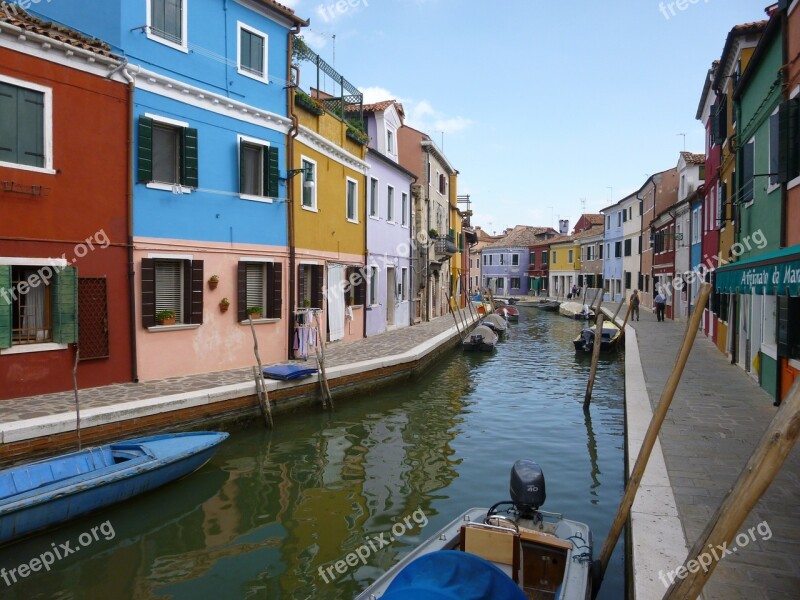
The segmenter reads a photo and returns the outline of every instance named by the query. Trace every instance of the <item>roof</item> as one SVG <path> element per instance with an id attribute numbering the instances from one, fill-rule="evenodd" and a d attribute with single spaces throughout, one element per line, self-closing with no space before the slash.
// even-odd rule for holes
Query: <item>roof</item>
<path id="1" fill-rule="evenodd" d="M 761 20 L 763 21 L 751 22 L 734 26 L 728 34 L 720 59 L 720 68 L 717 69 L 714 76 L 713 87 L 715 90 L 719 90 L 722 84 L 722 80 L 725 76 L 724 70 L 727 57 L 732 50 L 735 42 L 740 37 L 750 34 L 760 34 L 767 25 L 768 20 Z"/>
<path id="2" fill-rule="evenodd" d="M 18 5 L 3 1 L 0 4 L 0 23 L 6 23 L 22 29 L 57 41 L 68 45 L 110 58 L 119 60 L 120 57 L 111 52 L 111 47 L 105 42 L 85 35 L 77 31 L 61 25 L 32 16 Z"/>
<path id="3" fill-rule="evenodd" d="M 274 10 L 275 11 L 286 17 L 293 22 L 302 26 L 307 26 L 311 23 L 309 20 L 305 20 L 297 16 L 294 10 L 273 0 L 256 0 L 256 2 Z"/>
<path id="4" fill-rule="evenodd" d="M 703 88 L 696 113 L 696 119 L 700 120 L 702 117 L 708 95 L 711 90 L 711 84 L 715 76 L 715 74 L 719 66 L 719 60 L 714 60 L 706 75 Z"/>
<path id="5" fill-rule="evenodd" d="M 687 165 L 696 165 L 705 164 L 706 158 L 704 154 L 694 153 L 683 151 L 679 153 Z"/>
<path id="6" fill-rule="evenodd" d="M 537 227 L 518 225 L 509 233 L 498 241 L 487 246 L 489 248 L 529 247 L 542 241 L 542 236 L 551 233 L 556 234 L 555 230 L 550 227 Z"/>
<path id="7" fill-rule="evenodd" d="M 740 99 L 744 90 L 748 87 L 758 71 L 771 45 L 777 37 L 781 29 L 782 18 L 776 13 L 772 16 L 767 25 L 764 29 L 754 52 L 734 90 L 734 98 L 738 100 Z M 779 71 L 778 75 L 779 81 L 781 76 Z"/>

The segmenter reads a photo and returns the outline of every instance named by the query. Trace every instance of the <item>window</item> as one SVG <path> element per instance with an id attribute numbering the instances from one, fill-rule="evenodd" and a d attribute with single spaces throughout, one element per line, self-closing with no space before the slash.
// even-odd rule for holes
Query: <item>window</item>
<path id="1" fill-rule="evenodd" d="M 606 218 L 606 229 L 610 229 L 611 227 L 611 217 L 609 214 Z"/>
<path id="2" fill-rule="evenodd" d="M 52 89 L 5 77 L 0 75 L 0 143 L 0 165 L 12 167 L 27 167 L 31 170 L 52 170 Z"/>
<path id="3" fill-rule="evenodd" d="M 511 278 L 510 281 L 510 289 L 521 289 L 521 285 L 520 278 Z"/>
<path id="4" fill-rule="evenodd" d="M 594 245 L 591 245 L 586 247 L 586 259 L 587 261 L 591 261 L 595 260 L 595 256 L 594 255 L 595 249 Z"/>
<path id="5" fill-rule="evenodd" d="M 800 176 L 800 94 L 783 103 L 779 107 L 779 134 L 778 167 L 777 171 L 779 175 L 778 179 L 779 183 L 787 183 Z"/>
<path id="6" fill-rule="evenodd" d="M 800 298 L 796 297 L 788 297 L 780 295 L 777 298 L 777 325 L 776 338 L 779 356 L 797 360 L 800 359 L 800 318 L 796 315 L 800 314 Z"/>
<path id="7" fill-rule="evenodd" d="M 242 321 L 248 320 L 247 308 L 261 307 L 262 318 L 275 319 L 280 319 L 282 306 L 282 267 L 281 263 L 240 261 L 238 265 L 237 298 L 237 320 Z"/>
<path id="8" fill-rule="evenodd" d="M 622 213 L 622 219 L 623 223 L 628 221 L 628 214 L 627 210 L 623 210 Z"/>
<path id="9" fill-rule="evenodd" d="M 405 192 L 401 192 L 401 226 L 408 226 L 408 217 L 409 211 L 408 194 Z"/>
<path id="10" fill-rule="evenodd" d="M 148 0 L 148 29 L 147 34 L 149 38 L 174 47 L 181 50 L 186 51 L 185 33 L 186 25 L 186 0 Z"/>
<path id="11" fill-rule="evenodd" d="M 548 259 L 549 251 L 545 250 L 541 252 L 541 259 L 542 265 L 547 265 L 548 263 Z"/>
<path id="12" fill-rule="evenodd" d="M 239 22 L 238 71 L 241 74 L 264 82 L 268 82 L 268 74 L 267 70 L 268 58 L 268 36 L 264 33 L 259 31 Z"/>
<path id="13" fill-rule="evenodd" d="M 552 251 L 552 262 L 554 265 L 557 261 L 557 251 L 553 250 L 555 251 Z"/>
<path id="14" fill-rule="evenodd" d="M 379 285 L 378 270 L 378 266 L 371 266 L 369 269 L 369 304 L 373 306 L 378 305 L 378 291 Z"/>
<path id="15" fill-rule="evenodd" d="M 358 208 L 357 195 L 357 183 L 354 179 L 347 178 L 346 183 L 346 217 L 348 221 L 357 222 L 358 213 L 357 212 Z"/>
<path id="16" fill-rule="evenodd" d="M 501 277 L 496 279 L 496 290 L 498 291 L 502 291 L 505 289 L 504 286 L 504 278 Z"/>
<path id="17" fill-rule="evenodd" d="M 754 198 L 754 150 L 755 142 L 752 138 L 744 147 L 742 153 L 741 200 L 743 203 L 752 202 Z"/>
<path id="18" fill-rule="evenodd" d="M 308 183 L 314 183 L 317 179 L 316 174 L 317 162 L 302 156 L 301 161 L 302 174 L 301 172 L 301 181 L 302 197 L 301 206 L 306 209 L 316 211 L 317 209 L 317 185 L 305 185 Z"/>
<path id="19" fill-rule="evenodd" d="M 512 254 L 511 257 L 511 265 L 514 266 L 519 266 L 519 254 Z"/>
<path id="20" fill-rule="evenodd" d="M 378 201 L 379 203 L 378 194 L 379 184 L 378 180 L 374 178 L 370 178 L 370 191 L 369 216 L 378 218 Z"/>
<path id="21" fill-rule="evenodd" d="M 31 265 L 29 260 L 19 259 L 22 264 L 0 264 L 0 349 L 50 342 L 64 344 L 77 342 L 78 327 L 77 274 L 75 267 L 43 265 Z"/>
<path id="22" fill-rule="evenodd" d="M 390 186 L 387 186 L 387 222 L 394 222 L 394 187 Z"/>
<path id="23" fill-rule="evenodd" d="M 483 264 L 485 267 L 488 263 L 488 255 L 483 255 Z"/>
<path id="24" fill-rule="evenodd" d="M 608 244 L 606 244 L 606 255 L 609 259 L 614 257 L 613 256 L 611 253 L 611 248 L 610 243 Z"/>
<path id="25" fill-rule="evenodd" d="M 400 292 L 399 296 L 401 301 L 404 302 L 408 300 L 408 267 L 401 267 L 401 275 L 399 284 L 400 286 Z"/>
<path id="26" fill-rule="evenodd" d="M 157 313 L 168 310 L 174 313 L 177 324 L 201 324 L 203 320 L 203 294 L 204 288 L 203 261 L 180 257 L 142 258 L 141 267 L 142 289 L 141 295 L 143 327 L 150 328 L 157 325 L 156 318 Z"/>
<path id="27" fill-rule="evenodd" d="M 599 249 L 598 259 L 603 259 L 603 251 L 604 247 L 602 243 L 600 244 L 598 244 L 598 251 Z"/>
<path id="28" fill-rule="evenodd" d="M 570 249 L 569 251 L 568 249 L 568 263 L 571 264 L 574 262 L 574 250 Z"/>
<path id="29" fill-rule="evenodd" d="M 504 265 L 505 263 L 505 256 L 504 254 L 500 254 L 499 257 L 499 263 L 500 265 Z"/>
<path id="30" fill-rule="evenodd" d="M 776 109 L 769 119 L 769 186 L 777 186 L 779 182 L 779 152 L 780 146 L 779 123 L 779 109 Z"/>
<path id="31" fill-rule="evenodd" d="M 622 243 L 622 241 L 615 242 L 615 250 L 614 257 L 618 258 L 623 256 L 622 255 Z"/>
<path id="32" fill-rule="evenodd" d="M 178 185 L 197 188 L 199 183 L 198 160 L 198 134 L 196 129 L 188 127 L 188 124 L 152 115 L 139 116 L 138 133 L 138 182 L 143 183 L 164 184 L 168 186 Z"/>
<path id="33" fill-rule="evenodd" d="M 628 257 L 632 255 L 632 241 L 630 238 L 624 240 L 624 256 Z"/>
<path id="34" fill-rule="evenodd" d="M 632 277 L 632 276 L 631 272 L 625 271 L 624 274 L 625 289 L 631 289 Z"/>
<path id="35" fill-rule="evenodd" d="M 363 306 L 366 302 L 366 295 L 367 283 L 363 275 L 363 268 L 359 266 L 351 266 L 346 269 L 347 286 L 345 290 L 345 301 L 347 306 Z"/>
<path id="36" fill-rule="evenodd" d="M 447 190 L 447 178 L 445 174 L 439 174 L 438 177 L 439 178 L 438 189 L 439 193 L 446 196 Z"/>
<path id="37" fill-rule="evenodd" d="M 529 263 L 531 266 L 535 265 L 535 252 L 531 251 L 530 253 L 529 251 Z"/>
<path id="38" fill-rule="evenodd" d="M 618 212 L 617 215 L 617 221 L 618 221 L 617 225 L 618 227 L 622 225 L 622 212 Z"/>
<path id="39" fill-rule="evenodd" d="M 387 129 L 387 154 L 395 154 L 394 131 Z"/>
<path id="40" fill-rule="evenodd" d="M 270 147 L 268 143 L 239 135 L 239 147 L 240 195 L 259 198 L 267 197 L 276 198 L 279 194 L 279 169 L 278 148 Z"/>
<path id="41" fill-rule="evenodd" d="M 493 264 L 493 255 L 489 255 L 489 265 L 492 266 Z"/>
<path id="42" fill-rule="evenodd" d="M 298 267 L 298 293 L 297 302 L 299 307 L 308 304 L 309 307 L 322 309 L 324 305 L 324 269 L 322 265 L 310 264 L 301 264 Z"/>

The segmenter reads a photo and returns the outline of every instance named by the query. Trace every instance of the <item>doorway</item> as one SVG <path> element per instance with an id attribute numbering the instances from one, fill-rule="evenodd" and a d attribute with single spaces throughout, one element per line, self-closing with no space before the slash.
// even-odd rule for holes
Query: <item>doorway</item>
<path id="1" fill-rule="evenodd" d="M 396 271 L 394 267 L 387 267 L 386 276 L 386 321 L 387 327 L 393 327 L 395 320 L 396 292 Z"/>

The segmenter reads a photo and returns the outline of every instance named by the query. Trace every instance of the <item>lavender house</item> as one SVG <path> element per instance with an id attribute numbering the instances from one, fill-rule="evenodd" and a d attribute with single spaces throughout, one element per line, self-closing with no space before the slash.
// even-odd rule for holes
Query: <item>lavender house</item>
<path id="1" fill-rule="evenodd" d="M 370 141 L 366 160 L 370 168 L 367 178 L 367 296 L 366 335 L 371 336 L 393 329 L 409 326 L 411 322 L 410 301 L 415 292 L 411 290 L 411 185 L 417 178 L 399 164 L 397 132 L 402 125 L 404 115 L 402 105 L 392 100 L 364 106 L 364 116 Z"/>
<path id="2" fill-rule="evenodd" d="M 554 229 L 547 227 L 534 227 L 518 225 L 514 228 L 506 231 L 506 235 L 498 241 L 488 245 L 481 250 L 481 258 L 482 287 L 490 289 L 494 295 L 506 297 L 527 295 L 530 288 L 529 280 L 529 247 L 557 235 Z"/>

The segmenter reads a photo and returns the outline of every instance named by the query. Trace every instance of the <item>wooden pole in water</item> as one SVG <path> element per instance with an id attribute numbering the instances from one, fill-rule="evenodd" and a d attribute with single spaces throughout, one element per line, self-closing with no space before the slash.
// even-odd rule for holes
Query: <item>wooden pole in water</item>
<path id="1" fill-rule="evenodd" d="M 625 328 L 632 312 L 633 305 L 630 301 L 624 320 L 624 322 L 621 329 L 620 335 L 620 339 L 624 338 L 625 332 Z"/>
<path id="2" fill-rule="evenodd" d="M 490 288 L 486 288 L 487 294 L 489 298 L 492 311 L 493 312 L 497 311 L 496 310 L 495 304 L 492 292 L 491 292 Z"/>
<path id="3" fill-rule="evenodd" d="M 682 568 L 687 575 L 682 579 L 677 579 L 666 592 L 665 600 L 692 600 L 698 597 L 719 561 L 713 560 L 708 548 L 725 548 L 726 544 L 733 544 L 746 518 L 770 485 L 794 447 L 800 435 L 800 379 L 797 379 L 786 397 L 737 480 L 689 553 Z M 738 535 L 748 535 L 744 532 Z"/>
<path id="4" fill-rule="evenodd" d="M 673 398 L 698 331 L 701 318 L 711 290 L 711 283 L 705 283 L 701 285 L 697 301 L 697 307 L 688 322 L 683 342 L 678 354 L 674 368 L 664 387 L 660 400 L 649 426 L 616 516 L 612 524 L 600 554 L 600 579 L 602 579 L 622 529 L 626 523 L 648 461 Z"/>
<path id="5" fill-rule="evenodd" d="M 253 323 L 252 316 L 248 314 L 248 319 L 250 328 L 254 343 L 254 353 L 256 358 L 258 369 L 258 373 L 254 374 L 257 395 L 264 419 L 267 426 L 272 428 L 274 425 L 271 413 L 271 409 L 263 374 L 263 366 L 260 358 L 258 342 Z"/>
<path id="6" fill-rule="evenodd" d="M 464 337 L 461 332 L 461 328 L 459 327 L 459 323 L 455 313 L 455 303 L 453 298 L 451 295 L 449 304 L 450 306 L 450 312 L 452 313 L 457 329 L 460 338 L 463 343 Z"/>
<path id="7" fill-rule="evenodd" d="M 325 363 L 325 351 L 321 336 L 319 316 L 322 310 L 317 310 L 312 312 L 315 324 L 317 343 L 315 347 L 316 354 L 320 370 L 321 382 L 321 387 L 323 398 L 323 408 L 326 407 L 325 399 L 326 395 L 331 410 L 335 409 L 327 378 Z"/>
<path id="8" fill-rule="evenodd" d="M 584 411 L 588 411 L 590 404 L 593 387 L 594 385 L 602 340 L 602 327 L 605 315 L 601 312 L 597 314 L 596 321 L 591 368 L 583 406 Z"/>
<path id="9" fill-rule="evenodd" d="M 80 411 L 77 377 L 77 370 L 78 366 L 80 349 L 76 346 L 76 350 L 72 375 L 76 413 L 76 424 L 77 442 L 78 450 L 81 450 L 82 445 L 81 440 L 81 434 Z"/>
<path id="10" fill-rule="evenodd" d="M 612 321 L 616 321 L 616 319 L 621 309 L 625 302 L 625 301 L 624 297 L 623 297 L 612 318 Z"/>

